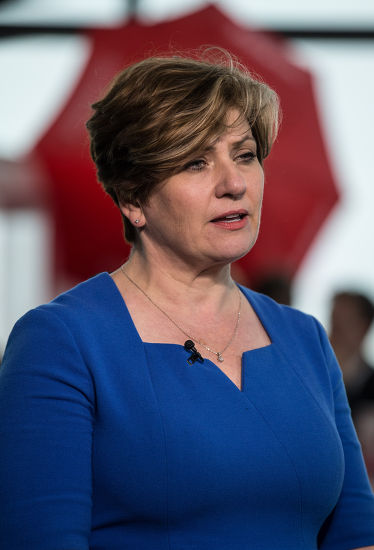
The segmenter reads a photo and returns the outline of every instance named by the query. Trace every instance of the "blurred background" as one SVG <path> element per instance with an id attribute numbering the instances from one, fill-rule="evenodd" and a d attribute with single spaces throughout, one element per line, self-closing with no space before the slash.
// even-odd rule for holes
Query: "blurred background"
<path id="1" fill-rule="evenodd" d="M 249 286 L 265 289 L 279 285 L 287 292 L 280 299 L 316 316 L 330 332 L 332 296 L 338 291 L 349 289 L 374 300 L 374 192 L 373 177 L 374 79 L 374 3 L 370 0 L 315 0 L 311 4 L 294 0 L 222 0 L 211 3 L 195 0 L 21 0 L 1 0 L 0 11 L 0 355 L 13 324 L 25 311 L 100 271 L 115 269 L 129 253 L 122 237 L 120 217 L 95 180 L 95 171 L 90 161 L 84 124 L 90 114 L 90 107 L 114 74 L 126 64 L 155 53 L 192 49 L 207 43 L 227 48 L 256 73 L 260 74 L 280 95 L 284 116 L 278 140 L 266 165 L 265 205 L 259 241 L 249 256 L 235 266 L 236 277 Z M 372 327 L 363 337 L 361 354 L 369 365 L 374 364 L 374 332 Z"/>

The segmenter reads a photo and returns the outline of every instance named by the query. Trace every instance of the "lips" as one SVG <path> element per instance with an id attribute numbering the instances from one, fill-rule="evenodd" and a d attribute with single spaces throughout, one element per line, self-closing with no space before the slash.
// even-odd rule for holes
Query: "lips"
<path id="1" fill-rule="evenodd" d="M 213 219 L 211 221 L 215 223 L 218 222 L 232 223 L 237 222 L 241 220 L 246 216 L 249 214 L 246 210 L 239 210 L 237 211 L 232 211 L 224 213 Z"/>

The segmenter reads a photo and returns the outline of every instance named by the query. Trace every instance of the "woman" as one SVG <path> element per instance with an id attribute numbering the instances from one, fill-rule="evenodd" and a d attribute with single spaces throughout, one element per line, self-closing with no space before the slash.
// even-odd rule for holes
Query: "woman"
<path id="1" fill-rule="evenodd" d="M 230 264 L 250 251 L 258 235 L 264 183 L 263 164 L 277 133 L 277 94 L 234 64 L 173 57 L 148 59 L 123 70 L 103 99 L 96 103 L 88 127 L 99 178 L 122 212 L 127 240 L 134 245 L 129 260 L 111 275 L 103 273 L 25 315 L 15 326 L 9 340 L 1 375 L 1 516 L 0 541 L 5 549 L 50 550 L 150 550 L 297 550 L 374 548 L 374 502 L 350 417 L 340 372 L 324 332 L 316 320 L 235 284 L 230 275 Z"/>

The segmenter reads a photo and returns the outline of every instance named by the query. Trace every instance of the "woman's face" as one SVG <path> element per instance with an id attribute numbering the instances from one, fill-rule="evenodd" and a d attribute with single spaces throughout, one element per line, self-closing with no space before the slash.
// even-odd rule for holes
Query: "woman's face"
<path id="1" fill-rule="evenodd" d="M 186 161 L 181 172 L 171 177 L 157 188 L 143 208 L 143 229 L 140 234 L 142 245 L 146 251 L 156 253 L 160 261 L 181 262 L 188 266 L 206 269 L 213 265 L 230 263 L 246 254 L 254 244 L 258 234 L 262 202 L 264 177 L 262 168 L 256 156 L 256 144 L 247 121 L 241 117 L 232 128 L 211 143 L 195 157 Z M 229 112 L 227 123 L 232 124 L 238 117 L 238 112 L 234 110 Z"/>

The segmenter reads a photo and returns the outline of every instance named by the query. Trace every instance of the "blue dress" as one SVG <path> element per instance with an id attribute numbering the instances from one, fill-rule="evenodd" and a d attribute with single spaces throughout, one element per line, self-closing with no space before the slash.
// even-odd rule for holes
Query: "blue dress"
<path id="1" fill-rule="evenodd" d="M 374 502 L 347 404 L 341 374 L 323 329 L 314 318 L 276 303 L 266 297 L 242 288 L 271 338 L 271 345 L 244 353 L 241 391 L 209 358 L 189 366 L 183 345 L 142 343 L 121 296 L 109 274 L 102 273 L 23 316 L 14 327 L 8 343 L 0 376 L 0 548 L 6 550 L 312 550 L 346 550 L 374 544 Z"/>

